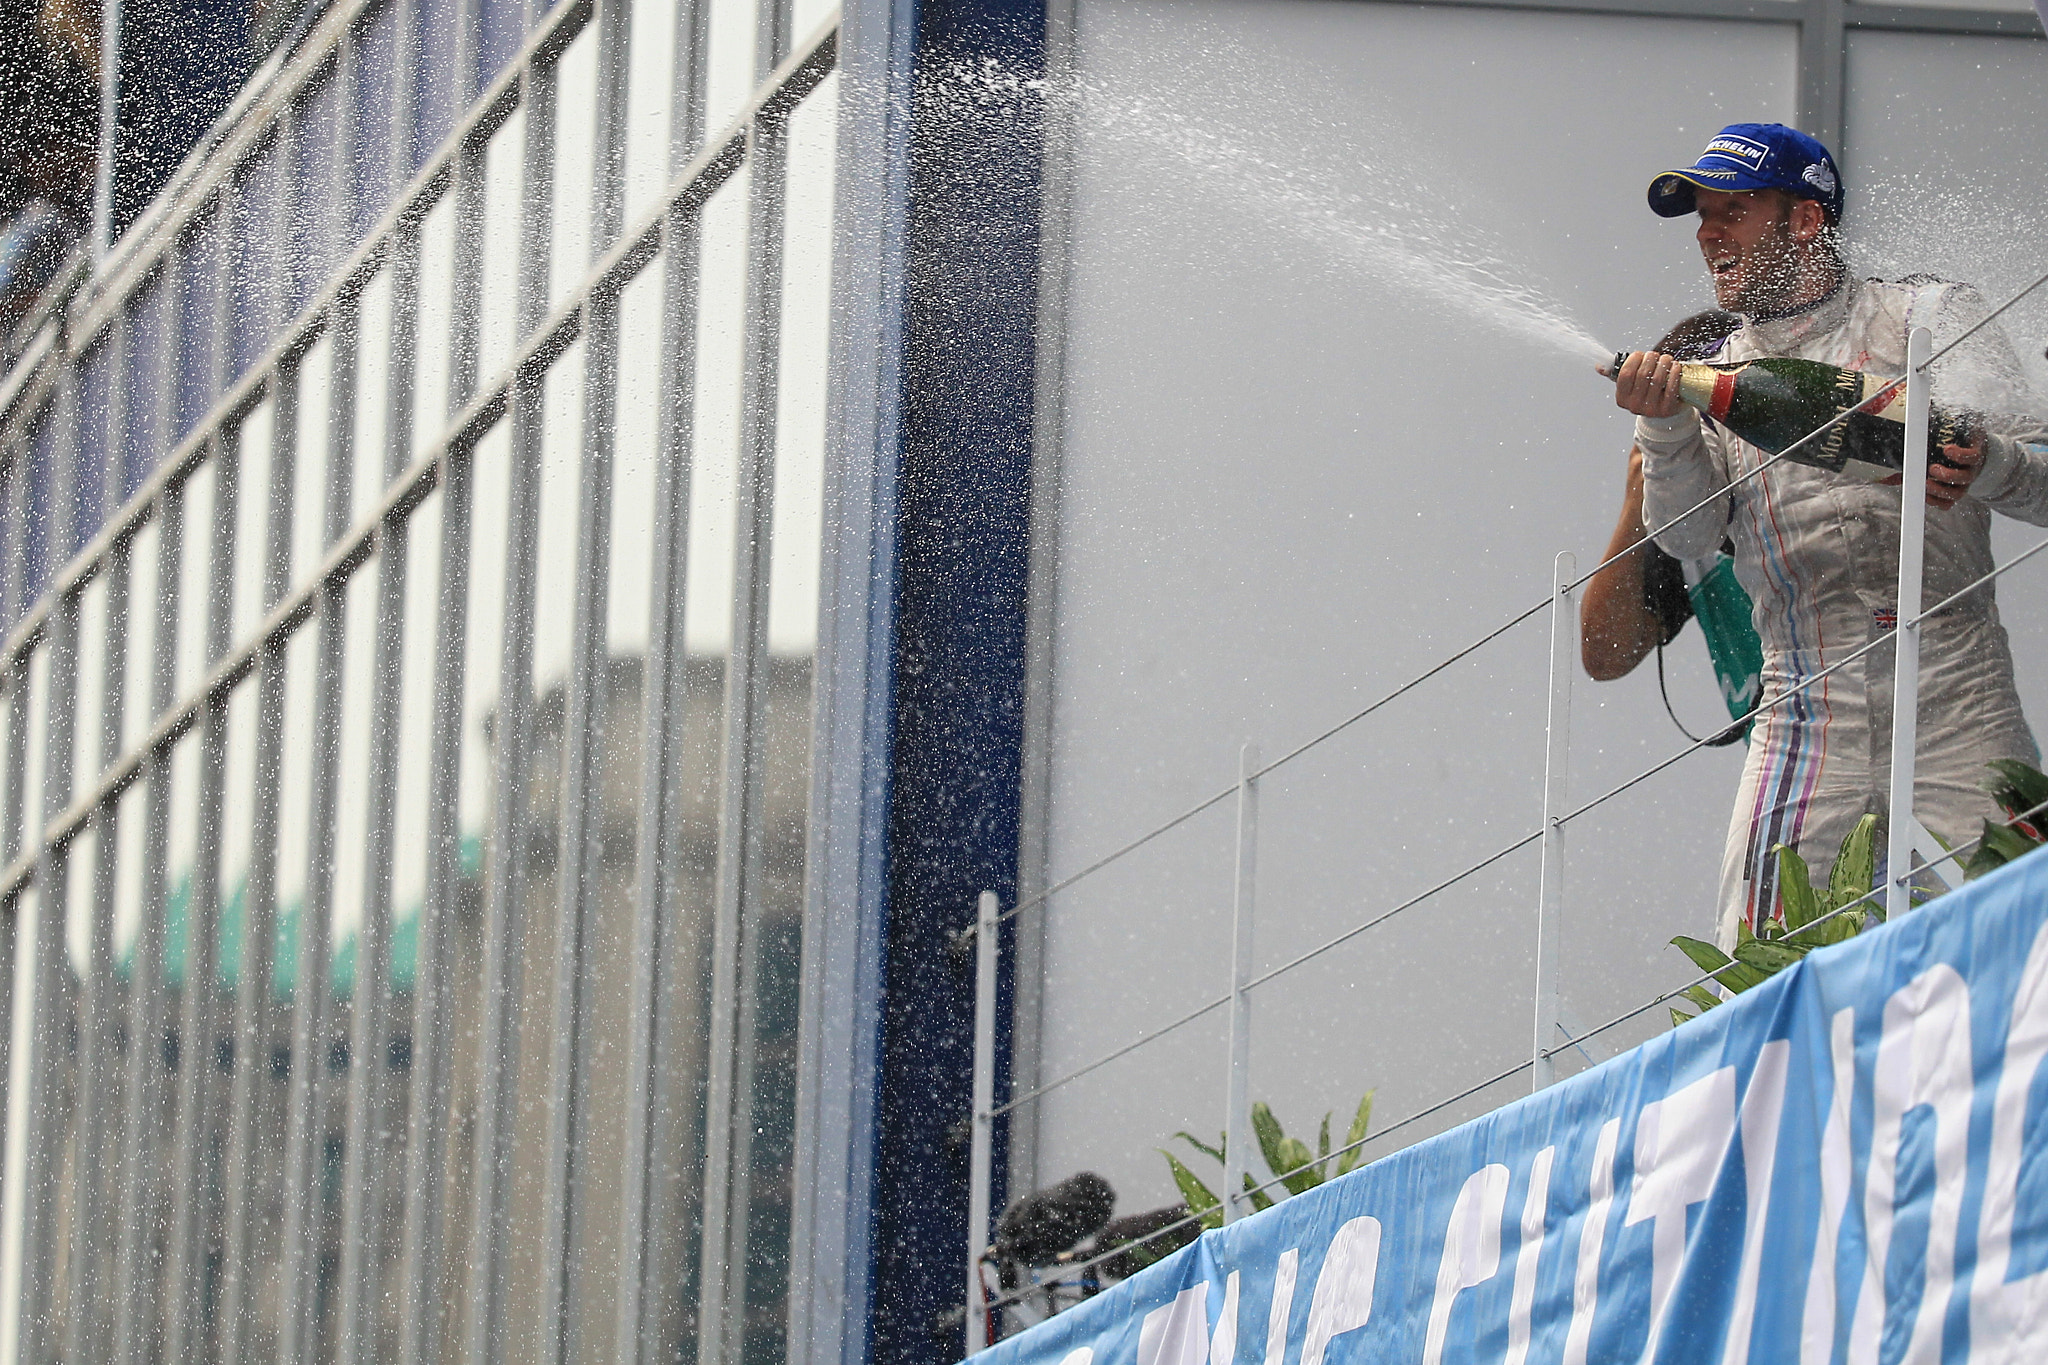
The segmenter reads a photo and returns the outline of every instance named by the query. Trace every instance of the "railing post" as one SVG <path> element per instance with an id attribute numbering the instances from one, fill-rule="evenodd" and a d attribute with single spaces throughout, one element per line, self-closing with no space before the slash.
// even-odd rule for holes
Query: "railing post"
<path id="1" fill-rule="evenodd" d="M 1248 742 L 1241 747 L 1236 816 L 1236 843 L 1227 1096 L 1224 1137 L 1223 1220 L 1227 1224 L 1242 1216 L 1241 1193 L 1246 1168 L 1245 1155 L 1250 1140 L 1248 1087 L 1250 1026 L 1247 984 L 1252 972 L 1257 828 L 1257 796 L 1258 748 Z"/>
<path id="2" fill-rule="evenodd" d="M 1559 1015 L 1560 933 L 1564 861 L 1562 817 L 1567 797 L 1570 696 L 1577 636 L 1575 603 L 1571 586 L 1576 576 L 1576 558 L 1571 552 L 1559 552 L 1554 563 L 1539 896 L 1537 926 L 1535 1012 L 1532 1052 L 1532 1093 L 1547 1087 L 1554 1081 L 1554 1065 L 1548 1054 L 1556 1048 Z"/>
<path id="3" fill-rule="evenodd" d="M 971 1127 L 965 1356 L 983 1350 L 990 1344 L 990 1329 L 981 1261 L 988 1247 L 991 1214 L 992 1134 L 994 1115 L 996 1009 L 999 928 L 997 895 L 986 890 L 979 896 L 975 934 L 976 953 L 973 1085 Z"/>
<path id="4" fill-rule="evenodd" d="M 1920 648 L 1920 625 L 1912 619 L 1921 611 L 1931 393 L 1927 367 L 1932 348 L 1932 334 L 1923 326 L 1910 330 L 1907 347 L 1906 415 L 1904 440 L 1891 745 L 1892 765 L 1888 812 L 1886 915 L 1889 920 L 1905 912 L 1910 905 L 1915 824 L 1913 801 L 1917 739 L 1917 700 Z"/>

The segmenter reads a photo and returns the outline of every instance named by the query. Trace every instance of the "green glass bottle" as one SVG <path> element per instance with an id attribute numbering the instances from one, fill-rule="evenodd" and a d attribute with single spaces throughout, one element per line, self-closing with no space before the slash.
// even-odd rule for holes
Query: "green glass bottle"
<path id="1" fill-rule="evenodd" d="M 1680 363 L 1679 398 L 1742 439 L 1771 454 L 1780 453 L 1845 410 L 1853 409 L 1852 415 L 1791 453 L 1789 459 L 1870 482 L 1897 475 L 1903 469 L 1905 401 L 1904 384 L 1816 361 L 1787 357 L 1769 357 L 1734 363 Z M 1935 405 L 1930 415 L 1929 458 L 1942 463 L 1941 446 L 1972 444 L 1975 429 L 1967 417 Z M 1617 374 L 1626 356 L 1617 354 L 1610 378 Z"/>

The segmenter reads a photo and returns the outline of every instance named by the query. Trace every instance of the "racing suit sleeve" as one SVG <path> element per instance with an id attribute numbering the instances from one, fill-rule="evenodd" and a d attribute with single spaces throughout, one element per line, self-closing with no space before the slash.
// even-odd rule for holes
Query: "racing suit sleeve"
<path id="1" fill-rule="evenodd" d="M 2036 525 L 2048 525 L 2048 424 L 2004 332 L 1993 322 L 1960 343 L 1933 366 L 1934 398 L 1939 404 L 1975 413 L 1985 434 L 1984 463 L 1968 494 L 2005 515 Z M 1936 350 L 1963 334 L 1991 310 L 1977 291 L 1964 284 L 1944 289 L 1934 325 Z"/>
<path id="2" fill-rule="evenodd" d="M 1711 501 L 1706 501 L 1728 482 L 1721 472 L 1722 463 L 1694 409 L 1685 408 L 1670 418 L 1637 417 L 1636 440 L 1642 450 L 1644 482 L 1643 511 L 1645 525 L 1653 530 L 1704 501 L 1706 505 L 1655 537 L 1658 546 L 1681 561 L 1702 557 L 1720 546 L 1731 515 L 1732 494 L 1723 492 Z"/>

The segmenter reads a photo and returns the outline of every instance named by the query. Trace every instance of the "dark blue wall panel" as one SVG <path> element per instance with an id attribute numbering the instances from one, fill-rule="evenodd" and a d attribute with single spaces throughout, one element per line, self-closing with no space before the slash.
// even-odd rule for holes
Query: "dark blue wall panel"
<path id="1" fill-rule="evenodd" d="M 910 227 L 899 508 L 887 970 L 882 1027 L 872 1360 L 887 1365 L 957 1360 L 963 1288 L 973 1005 L 972 959 L 951 946 L 985 888 L 1014 899 L 1018 829 L 1040 201 L 1040 111 L 1028 84 L 1043 73 L 1043 7 L 1004 0 L 927 0 L 918 16 L 910 182 Z M 985 62 L 1021 79 L 989 83 Z M 1007 1028 L 997 1055 L 1008 1058 Z"/>

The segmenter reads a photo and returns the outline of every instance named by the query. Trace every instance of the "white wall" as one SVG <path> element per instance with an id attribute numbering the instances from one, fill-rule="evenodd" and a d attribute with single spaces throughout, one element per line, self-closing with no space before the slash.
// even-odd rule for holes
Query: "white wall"
<path id="1" fill-rule="evenodd" d="M 1437 248 L 1547 295 L 1609 347 L 1644 344 L 1708 300 L 1689 226 L 1651 216 L 1643 192 L 1653 172 L 1690 159 L 1724 121 L 1791 117 L 1796 44 L 1788 27 L 1284 0 L 1088 0 L 1079 15 L 1079 155 L 1058 587 L 1049 873 L 1059 877 L 1231 780 L 1241 739 L 1280 753 L 1546 594 L 1555 550 L 1594 564 L 1616 514 L 1629 428 L 1585 359 L 1445 294 Z M 1541 618 L 1267 780 L 1260 854 L 1260 963 L 1272 965 L 1401 900 L 1538 824 L 1547 629 Z M 1380 1126 L 1527 1055 L 1537 860 L 1532 849 L 1264 989 L 1256 999 L 1253 1090 L 1297 1130 L 1378 1086 Z M 1231 881 L 1231 814 L 1227 803 L 1055 902 L 1048 917 L 1043 1077 L 1057 1076 L 1224 990 Z M 1668 937 L 1705 931 L 1740 750 L 1700 755 L 1571 829 L 1567 1010 L 1584 1028 L 1689 975 Z M 1184 1126 L 1212 1136 L 1222 1120 L 1221 1012 L 1050 1096 L 1037 1107 L 1040 1179 L 1092 1167 L 1117 1185 L 1125 1212 L 1174 1197 L 1155 1147 Z M 1583 799 L 1681 747 L 1648 667 L 1614 685 L 1579 683 L 1573 792 Z M 1722 718 L 1696 631 L 1671 649 L 1673 702 L 1698 727 Z M 1519 1078 L 1402 1135 L 1404 1142 L 1523 1093 Z M 1660 1011 L 1593 1050 L 1599 1058 L 1664 1026 Z"/>

